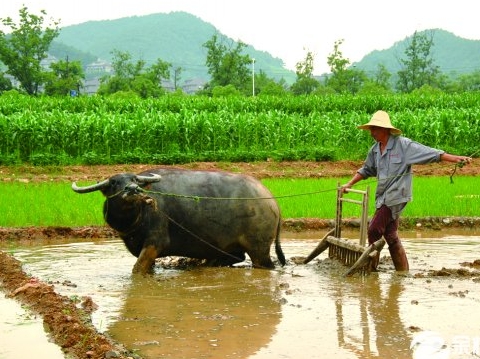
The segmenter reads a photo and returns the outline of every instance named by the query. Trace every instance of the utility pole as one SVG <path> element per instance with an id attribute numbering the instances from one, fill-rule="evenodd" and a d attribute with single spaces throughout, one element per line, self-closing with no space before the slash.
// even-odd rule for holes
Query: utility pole
<path id="1" fill-rule="evenodd" d="M 255 58 L 252 58 L 252 95 L 254 98 L 255 94 L 255 65 L 254 67 L 255 62 Z"/>

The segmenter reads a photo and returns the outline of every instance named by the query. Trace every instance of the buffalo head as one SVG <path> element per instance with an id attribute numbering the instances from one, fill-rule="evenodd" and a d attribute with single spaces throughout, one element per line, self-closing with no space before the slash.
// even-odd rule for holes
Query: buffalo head
<path id="1" fill-rule="evenodd" d="M 122 197 L 121 198 L 126 200 L 134 198 L 132 195 L 142 194 L 144 186 L 150 183 L 161 181 L 161 176 L 157 174 L 151 174 L 151 176 L 138 175 L 126 173 L 117 175 L 110 178 L 92 185 L 80 187 L 74 181 L 72 184 L 73 191 L 80 193 L 88 193 L 100 190 L 106 198 L 111 198 L 118 195 Z"/>

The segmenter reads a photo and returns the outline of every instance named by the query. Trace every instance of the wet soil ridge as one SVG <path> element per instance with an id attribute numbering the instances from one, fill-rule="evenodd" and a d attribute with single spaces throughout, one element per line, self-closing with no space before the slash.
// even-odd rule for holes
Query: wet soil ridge
<path id="1" fill-rule="evenodd" d="M 82 304 L 86 309 L 79 308 L 70 298 L 57 294 L 54 290 L 54 286 L 40 281 L 33 277 L 28 276 L 22 269 L 21 262 L 0 250 L 0 290 L 6 293 L 7 297 L 11 297 L 28 306 L 31 311 L 43 317 L 44 325 L 54 343 L 61 347 L 63 352 L 72 358 L 128 358 L 139 357 L 127 352 L 125 348 L 104 335 L 97 332 L 92 323 L 89 311 L 94 305 L 89 298 L 85 298 Z"/>

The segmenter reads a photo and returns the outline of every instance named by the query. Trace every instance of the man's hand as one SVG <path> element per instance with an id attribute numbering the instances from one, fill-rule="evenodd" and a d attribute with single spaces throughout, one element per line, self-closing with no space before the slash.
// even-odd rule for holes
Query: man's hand
<path id="1" fill-rule="evenodd" d="M 352 185 L 349 183 L 345 184 L 340 187 L 340 194 L 342 194 L 342 195 L 347 192 L 348 192 L 348 191 L 351 187 Z"/>

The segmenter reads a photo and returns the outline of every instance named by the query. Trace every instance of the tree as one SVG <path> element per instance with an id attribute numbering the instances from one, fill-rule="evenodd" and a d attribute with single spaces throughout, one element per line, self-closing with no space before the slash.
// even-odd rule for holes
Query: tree
<path id="1" fill-rule="evenodd" d="M 480 91 L 480 70 L 477 70 L 472 73 L 460 75 L 458 79 L 452 87 L 457 91 L 464 92 L 476 91 Z"/>
<path id="2" fill-rule="evenodd" d="M 314 55 L 311 51 L 307 51 L 306 57 L 303 62 L 298 62 L 296 65 L 296 74 L 297 78 L 294 84 L 292 84 L 291 89 L 292 93 L 296 95 L 309 94 L 313 92 L 320 84 L 313 76 L 313 72 L 314 68 L 313 64 L 314 60 Z"/>
<path id="3" fill-rule="evenodd" d="M 204 43 L 203 45 L 207 50 L 206 66 L 211 77 L 209 88 L 212 89 L 217 86 L 223 86 L 232 85 L 243 93 L 247 94 L 251 93 L 250 70 L 250 66 L 252 59 L 247 55 L 242 55 L 242 51 L 247 45 L 240 41 L 234 46 L 233 42 L 227 45 L 224 38 L 220 39 L 215 33 L 211 39 Z"/>
<path id="4" fill-rule="evenodd" d="M 397 89 L 402 92 L 408 93 L 425 85 L 433 86 L 437 85 L 439 72 L 439 67 L 435 65 L 431 54 L 431 50 L 434 43 L 433 40 L 433 32 L 427 34 L 427 32 L 419 33 L 415 31 L 405 51 L 406 58 L 399 60 L 403 68 L 397 72 L 398 76 Z"/>
<path id="5" fill-rule="evenodd" d="M 212 90 L 212 97 L 231 97 L 242 96 L 242 93 L 236 88 L 231 84 L 224 86 L 215 86 Z"/>
<path id="6" fill-rule="evenodd" d="M 378 64 L 377 69 L 373 75 L 373 78 L 365 77 L 362 87 L 358 91 L 359 94 L 364 95 L 382 95 L 391 93 L 392 91 L 390 82 L 391 74 L 383 64 Z"/>
<path id="7" fill-rule="evenodd" d="M 355 65 L 353 68 L 347 68 L 351 61 L 348 59 L 343 57 L 343 53 L 341 52 L 340 47 L 343 43 L 343 39 L 335 41 L 333 51 L 327 58 L 327 64 L 329 65 L 332 75 L 327 78 L 326 85 L 334 90 L 338 93 L 357 93 L 362 86 L 366 77 L 363 71 L 355 69 Z"/>
<path id="8" fill-rule="evenodd" d="M 2 72 L 0 75 L 0 94 L 1 94 L 6 91 L 8 91 L 12 89 L 12 84 L 10 80 L 11 79 L 6 78 Z"/>
<path id="9" fill-rule="evenodd" d="M 13 76 L 19 81 L 21 88 L 31 95 L 36 95 L 47 78 L 46 71 L 42 67 L 41 62 L 48 57 L 48 50 L 52 41 L 58 36 L 59 32 L 58 26 L 59 22 L 53 20 L 49 27 L 43 28 L 45 11 L 43 9 L 40 16 L 29 13 L 27 7 L 23 6 L 19 11 L 19 24 L 17 24 L 9 17 L 1 19 L 2 24 L 11 29 L 11 33 L 7 35 L 0 29 L 0 59 L 8 68 L 7 73 Z"/>
<path id="10" fill-rule="evenodd" d="M 163 79 L 167 79 L 167 81 L 170 77 L 170 72 L 171 64 L 160 59 L 157 59 L 157 61 L 149 67 L 146 69 L 146 73 L 152 81 L 160 83 Z"/>
<path id="11" fill-rule="evenodd" d="M 346 71 L 347 67 L 350 63 L 349 59 L 343 58 L 343 54 L 340 50 L 340 46 L 343 42 L 345 40 L 341 39 L 336 41 L 335 40 L 333 52 L 327 57 L 327 63 L 329 66 L 332 73 L 333 75 L 338 74 L 344 71 Z"/>
<path id="12" fill-rule="evenodd" d="M 381 64 L 379 64 L 378 63 L 376 73 L 375 71 L 373 82 L 378 86 L 383 88 L 387 90 L 391 89 L 390 81 L 391 77 L 391 73 L 388 70 L 385 65 Z"/>
<path id="13" fill-rule="evenodd" d="M 101 85 L 98 91 L 99 94 L 111 94 L 119 92 L 136 92 L 141 98 L 154 97 L 158 97 L 164 94 L 165 92 L 161 85 L 161 80 L 170 78 L 170 69 L 171 65 L 169 63 L 159 59 L 150 67 L 146 67 L 145 61 L 141 60 L 133 63 L 131 53 L 114 50 L 112 65 L 114 72 L 114 76 L 107 76 L 101 79 Z"/>
<path id="14" fill-rule="evenodd" d="M 45 84 L 45 93 L 48 95 L 68 95 L 73 90 L 79 92 L 82 81 L 85 77 L 80 61 L 69 62 L 68 57 L 65 61 L 61 60 L 50 65 L 52 72 L 50 72 Z"/>
<path id="15" fill-rule="evenodd" d="M 283 79 L 277 82 L 273 79 L 268 77 L 266 73 L 262 70 L 255 74 L 255 94 L 262 96 L 283 96 L 287 94 L 286 89 L 287 85 Z"/>

